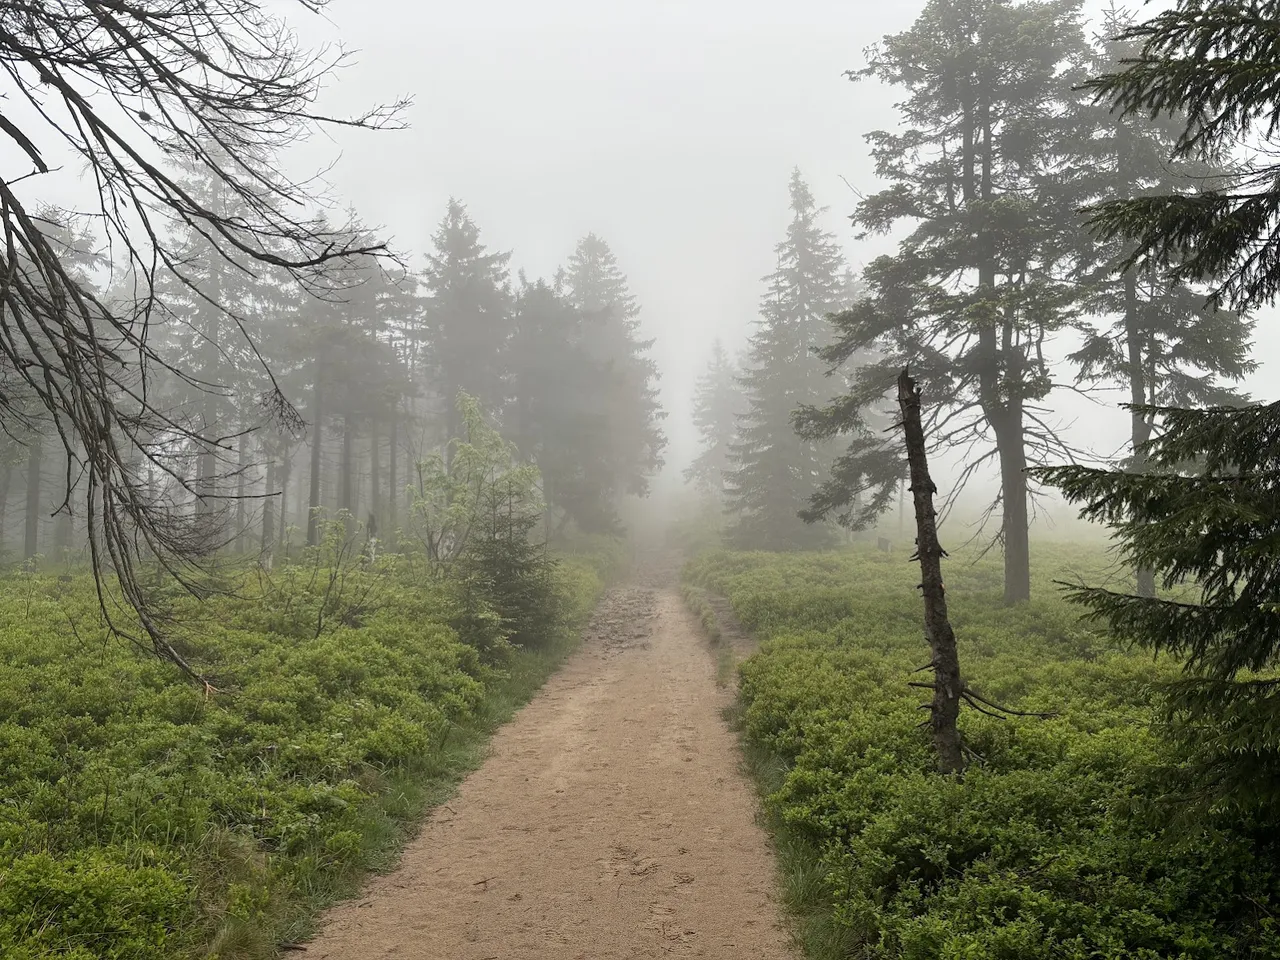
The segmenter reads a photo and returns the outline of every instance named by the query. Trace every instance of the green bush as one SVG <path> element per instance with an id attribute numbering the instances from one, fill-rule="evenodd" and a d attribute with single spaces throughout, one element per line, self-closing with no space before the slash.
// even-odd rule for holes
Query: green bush
<path id="1" fill-rule="evenodd" d="M 812 851 L 824 883 L 808 896 L 836 921 L 827 941 L 841 944 L 833 955 L 946 960 L 1280 958 L 1278 847 L 1264 823 L 1204 822 L 1198 832 L 1173 831 L 1161 797 L 1177 759 L 1153 725 L 1153 683 L 1177 676 L 1178 664 L 1125 651 L 1086 627 L 1050 580 L 1105 577 L 1109 560 L 1101 551 L 1055 547 L 1036 568 L 1037 600 L 1013 609 L 1002 607 L 998 565 L 955 558 L 946 567 L 947 588 L 965 675 L 985 696 L 1018 709 L 1057 713 L 1053 719 L 1014 718 L 1002 721 L 970 711 L 960 721 L 967 745 L 981 758 L 960 781 L 939 778 L 919 707 L 922 698 L 906 684 L 927 658 L 914 570 L 902 560 L 867 551 L 790 555 L 714 552 L 688 565 L 685 581 L 726 595 L 739 618 L 765 642 L 741 667 L 740 723 L 759 770 L 777 769 L 766 806 L 788 847 Z"/>

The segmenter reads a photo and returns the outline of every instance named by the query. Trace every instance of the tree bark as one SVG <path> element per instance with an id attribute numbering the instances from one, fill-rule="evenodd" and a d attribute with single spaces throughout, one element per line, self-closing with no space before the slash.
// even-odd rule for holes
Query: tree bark
<path id="1" fill-rule="evenodd" d="M 940 772 L 947 774 L 961 773 L 964 768 L 963 750 L 957 722 L 963 686 L 954 632 L 949 620 L 940 563 L 943 553 L 938 540 L 933 494 L 937 491 L 929 473 L 921 413 L 920 393 L 905 368 L 898 381 L 898 400 L 902 414 L 917 527 L 917 555 L 921 569 L 925 635 L 931 649 L 934 676 L 930 723 Z"/>
<path id="2" fill-rule="evenodd" d="M 24 559 L 29 560 L 37 556 L 39 545 L 39 528 L 41 493 L 42 439 L 38 434 L 33 437 L 28 449 L 24 551 Z"/>
<path id="3" fill-rule="evenodd" d="M 1002 530 L 1004 546 L 1004 603 L 1011 605 L 1029 600 L 1031 593 L 1029 558 L 1029 523 L 1028 500 L 1029 494 L 1020 406 L 1011 404 L 1013 410 L 1006 410 L 992 420 L 996 440 L 1001 473 L 1002 497 Z"/>

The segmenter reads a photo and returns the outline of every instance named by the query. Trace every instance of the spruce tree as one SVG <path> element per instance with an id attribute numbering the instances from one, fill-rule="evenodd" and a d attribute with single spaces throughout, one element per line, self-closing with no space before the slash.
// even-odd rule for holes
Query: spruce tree
<path id="1" fill-rule="evenodd" d="M 1274 732 L 1280 724 L 1280 633 L 1276 597 L 1280 595 L 1280 404 L 1235 407 L 1135 407 L 1134 414 L 1160 423 L 1161 431 L 1140 448 L 1141 473 L 1070 466 L 1043 471 L 1042 478 L 1084 509 L 1085 517 L 1113 524 L 1130 564 L 1153 570 L 1169 589 L 1181 586 L 1190 598 L 1136 596 L 1095 588 L 1076 588 L 1072 594 L 1123 638 L 1185 659 L 1185 678 L 1167 691 L 1168 718 L 1190 761 L 1182 770 L 1194 810 L 1224 808 L 1253 813 L 1267 824 L 1280 812 L 1280 746 Z M 1250 139 L 1271 147 L 1280 100 L 1280 2 L 1181 2 L 1120 34 L 1141 49 L 1118 68 L 1090 82 L 1102 102 L 1127 118 L 1144 116 L 1180 128 L 1172 157 L 1175 162 L 1216 162 Z M 1280 250 L 1274 240 L 1280 221 L 1280 189 L 1269 149 L 1233 163 L 1225 174 L 1194 190 L 1163 182 L 1140 196 L 1124 196 L 1101 203 L 1091 220 L 1104 241 L 1128 244 L 1127 267 L 1164 269 L 1172 283 L 1212 283 L 1210 304 L 1245 311 L 1270 304 L 1280 290 Z"/>
<path id="2" fill-rule="evenodd" d="M 617 478 L 613 453 L 613 435 L 609 410 L 599 402 L 614 386 L 610 367 L 593 357 L 584 344 L 584 314 L 545 281 L 528 282 L 522 277 L 515 305 L 515 321 L 509 369 L 511 396 L 503 430 L 525 460 L 538 465 L 548 503 L 560 512 L 560 531 L 571 521 L 586 532 L 614 532 L 619 527 L 616 510 Z"/>
<path id="3" fill-rule="evenodd" d="M 1103 243 L 1086 234 L 1082 253 L 1084 292 L 1082 307 L 1093 321 L 1082 325 L 1084 343 L 1070 358 L 1079 367 L 1078 384 L 1120 386 L 1128 396 L 1130 425 L 1129 468 L 1141 474 L 1146 467 L 1140 452 L 1159 424 L 1145 411 L 1158 406 L 1211 406 L 1240 402 L 1229 386 L 1256 368 L 1249 356 L 1251 323 L 1240 314 L 1208 303 L 1202 286 L 1167 276 L 1167 271 L 1151 261 L 1132 262 L 1133 244 L 1114 234 Z M 1151 118 L 1113 110 L 1105 103 L 1092 106 L 1095 114 L 1080 145 L 1079 167 L 1095 196 L 1130 198 L 1153 194 L 1194 194 L 1210 187 L 1229 173 L 1220 165 L 1184 157 L 1171 159 L 1186 121 L 1180 113 Z M 1113 69 L 1140 53 L 1135 42 L 1118 39 L 1133 24 L 1129 14 L 1114 8 L 1107 12 L 1097 69 Z M 1150 570 L 1137 570 L 1139 594 L 1154 596 L 1154 578 Z"/>
<path id="4" fill-rule="evenodd" d="M 460 201 L 452 199 L 433 239 L 433 249 L 421 279 L 426 292 L 424 321 L 430 361 L 443 422 L 443 438 L 457 437 L 463 427 L 455 401 L 463 391 L 476 399 L 488 414 L 499 416 L 506 399 L 505 366 L 512 322 L 508 269 L 510 253 L 489 253 L 480 240 L 480 231 Z"/>
<path id="5" fill-rule="evenodd" d="M 177 225 L 171 241 L 175 260 L 182 266 L 159 273 L 156 284 L 158 299 L 156 343 L 165 368 L 154 371 L 152 389 L 166 397 L 177 421 L 186 423 L 190 452 L 186 489 L 162 490 L 161 497 L 181 501 L 185 492 L 193 493 L 199 533 L 207 550 L 225 546 L 244 530 L 246 511 L 246 480 L 250 433 L 262 428 L 289 433 L 299 430 L 298 414 L 286 399 L 290 368 L 279 345 L 298 309 L 299 292 L 284 272 L 265 266 L 251 272 L 222 255 L 214 239 L 192 224 Z M 222 183 L 212 171 L 190 163 L 182 171 L 182 186 L 195 201 L 222 217 L 247 216 L 248 201 Z M 162 435 L 148 446 L 146 460 L 165 460 L 174 441 Z M 229 162 L 215 143 L 208 150 Z"/>
<path id="6" fill-rule="evenodd" d="M 830 532 L 825 526 L 805 524 L 798 515 L 822 479 L 828 454 L 824 444 L 798 436 L 791 423 L 794 410 L 823 402 L 830 394 L 823 367 L 813 350 L 826 340 L 826 315 L 840 305 L 843 259 L 833 235 L 823 230 L 818 219 L 822 212 L 797 169 L 789 181 L 791 219 L 786 238 L 776 246 L 777 270 L 763 280 L 767 285 L 742 380 L 747 407 L 739 422 L 737 439 L 731 446 L 732 467 L 727 478 L 727 509 L 732 518 L 728 534 L 732 542 L 743 547 L 776 550 L 814 548 L 830 543 Z"/>
<path id="7" fill-rule="evenodd" d="M 0 463 L 6 500 L 13 467 L 20 451 L 25 458 L 26 489 L 23 560 L 31 561 L 39 554 L 50 555 L 54 552 L 40 544 L 41 518 L 50 514 L 57 514 L 56 528 L 64 546 L 73 518 L 84 515 L 82 450 L 74 433 L 58 429 L 58 425 L 19 378 L 8 381 L 3 406 L 21 432 L 9 432 L 0 448 Z M 107 264 L 94 234 L 71 214 L 54 206 L 39 210 L 40 233 L 56 253 L 66 274 L 88 295 L 97 295 L 95 275 Z M 3 527 L 0 523 L 0 548 L 3 544 Z M 127 407 L 123 397 L 119 406 Z M 22 361 L 28 360 L 23 350 Z"/>
<path id="8" fill-rule="evenodd" d="M 1139 52 L 1087 84 L 1101 101 L 1127 117 L 1182 118 L 1173 158 L 1177 160 L 1232 159 L 1230 170 L 1203 190 L 1162 189 L 1136 197 L 1124 196 L 1099 204 L 1092 220 L 1106 239 L 1123 238 L 1132 244 L 1132 261 L 1150 260 L 1170 267 L 1174 280 L 1196 283 L 1214 277 L 1213 302 L 1244 311 L 1272 301 L 1280 290 L 1280 175 L 1280 163 L 1275 162 L 1276 115 L 1280 94 L 1280 3 L 1276 0 L 1178 0 L 1170 8 L 1121 32 L 1119 42 L 1136 44 Z"/>
<path id="9" fill-rule="evenodd" d="M 1071 322 L 1075 285 L 1063 276 L 1074 255 L 1078 208 L 1085 198 L 1073 179 L 1060 176 L 1059 163 L 1071 150 L 1079 83 L 1088 52 L 1074 0 L 1015 3 L 1008 0 L 930 1 L 909 31 L 885 38 L 858 74 L 905 90 L 900 131 L 877 131 L 867 136 L 878 174 L 889 186 L 861 201 L 853 218 L 866 235 L 911 227 L 894 255 L 879 257 L 864 272 L 868 298 L 836 318 L 836 340 L 822 355 L 835 368 L 863 351 L 877 350 L 881 359 L 856 371 L 847 394 L 823 410 L 806 410 L 799 422 L 809 437 L 851 436 L 838 478 L 844 489 L 825 488 L 813 502 L 809 516 L 823 516 L 843 508 L 848 521 L 865 524 L 891 503 L 901 474 L 901 452 L 885 446 L 867 420 L 908 365 L 932 414 L 925 428 L 934 444 L 970 450 L 959 485 L 987 464 L 998 465 L 1000 538 L 1005 552 L 1005 602 L 1020 602 L 1030 596 L 1028 463 L 1043 462 L 1064 448 L 1045 409 L 1053 384 L 1043 345 Z"/>
<path id="10" fill-rule="evenodd" d="M 1274 734 L 1280 719 L 1280 541 L 1280 403 L 1263 406 L 1200 409 L 1141 408 L 1142 415 L 1161 419 L 1164 431 L 1143 445 L 1144 473 L 1069 465 L 1042 471 L 1041 478 L 1083 507 L 1082 516 L 1112 525 L 1130 564 L 1155 571 L 1166 588 L 1182 587 L 1189 597 L 1143 597 L 1092 587 L 1073 588 L 1070 595 L 1125 640 L 1185 659 L 1185 676 L 1167 691 L 1168 719 L 1191 760 L 1188 788 L 1202 801 L 1249 810 L 1261 807 L 1271 820 L 1280 810 L 1280 743 Z"/>
<path id="11" fill-rule="evenodd" d="M 407 388 L 405 370 L 385 337 L 389 312 L 398 308 L 403 298 L 396 279 L 373 257 L 352 257 L 332 274 L 326 296 L 308 299 L 296 315 L 289 339 L 278 348 L 301 359 L 291 376 L 292 388 L 309 399 L 306 409 L 310 463 L 308 505 L 307 544 L 315 546 L 323 539 L 320 511 L 326 499 L 354 515 L 358 506 L 355 496 L 357 439 L 370 423 L 386 419 Z M 325 498 L 325 441 L 333 428 L 341 438 L 335 497 Z M 369 231 L 353 218 L 345 228 L 354 238 L 367 238 Z"/>
<path id="12" fill-rule="evenodd" d="M 732 469 L 731 448 L 736 439 L 738 416 L 742 413 L 743 399 L 738 379 L 739 370 L 725 350 L 721 340 L 716 337 L 706 369 L 698 378 L 694 396 L 693 422 L 699 433 L 700 451 L 684 474 L 686 480 L 719 499 L 724 496 L 728 473 Z"/>
<path id="13" fill-rule="evenodd" d="M 591 363 L 601 365 L 609 372 L 607 388 L 595 398 L 595 406 L 608 416 L 612 478 L 609 483 L 617 495 L 643 496 L 648 493 L 650 478 L 662 467 L 666 438 L 660 426 L 665 416 L 658 401 L 658 369 L 648 353 L 654 341 L 642 337 L 639 319 L 640 308 L 610 247 L 602 238 L 590 233 L 579 242 L 557 282 L 564 296 L 582 315 L 581 348 Z"/>

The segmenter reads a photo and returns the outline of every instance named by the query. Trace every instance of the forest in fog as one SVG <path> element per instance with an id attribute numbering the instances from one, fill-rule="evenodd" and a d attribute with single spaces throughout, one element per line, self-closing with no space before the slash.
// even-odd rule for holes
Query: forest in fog
<path id="1" fill-rule="evenodd" d="M 323 516 L 342 517 L 391 545 L 401 524 L 409 522 L 413 495 L 424 495 L 430 456 L 451 457 L 446 442 L 464 434 L 459 396 L 472 397 L 526 458 L 540 464 L 544 491 L 558 531 L 571 522 L 584 533 L 616 533 L 621 498 L 642 495 L 662 461 L 664 441 L 656 395 L 657 373 L 637 324 L 638 305 L 606 240 L 586 235 L 553 278 L 511 277 L 508 253 L 488 251 L 463 202 L 450 201 L 425 256 L 377 256 L 378 239 L 354 221 L 330 231 L 341 246 L 368 251 L 324 275 L 317 290 L 293 290 L 269 269 L 253 274 L 221 255 L 215 243 L 194 227 L 176 233 L 169 253 L 173 267 L 158 272 L 147 346 L 154 363 L 147 402 L 163 412 L 164 423 L 134 439 L 130 469 L 154 509 L 195 517 L 200 554 L 229 549 L 270 558 L 316 542 Z M 54 424 L 31 404 L 28 429 L 5 437 L 0 473 L 0 524 L 7 518 L 5 546 L 26 559 L 84 562 L 86 485 L 76 449 L 64 450 Z M 109 308 L 133 303 L 134 278 L 124 277 L 95 290 L 97 237 L 63 230 L 55 239 L 87 290 Z M 221 196 L 212 178 L 187 172 L 179 181 L 192 201 L 232 220 L 245 210 Z M 44 223 L 62 226 L 59 210 L 45 210 Z"/>
<path id="2" fill-rule="evenodd" d="M 1120 71 L 1143 50 L 1136 15 L 1115 7 L 1090 25 L 1072 4 L 997 5 L 980 40 L 960 26 L 965 15 L 952 4 L 930 4 L 909 31 L 886 38 L 851 79 L 878 78 L 898 99 L 898 127 L 866 134 L 882 187 L 860 198 L 851 220 L 861 239 L 893 232 L 898 246 L 852 275 L 835 235 L 820 228 L 812 195 L 798 172 L 791 181 L 791 226 L 777 249 L 778 269 L 766 281 L 754 334 L 740 355 L 718 343 L 698 384 L 694 410 L 702 447 L 687 476 L 726 504 L 732 543 L 764 549 L 814 548 L 834 543 L 832 520 L 857 529 L 871 527 L 900 497 L 905 468 L 900 445 L 883 434 L 896 418 L 895 378 L 908 365 L 918 379 L 928 408 L 930 443 L 957 468 L 947 492 L 961 492 L 971 476 L 999 478 L 986 513 L 1005 557 L 1006 600 L 1026 600 L 1030 590 L 1029 529 L 1039 488 L 1027 469 L 1106 457 L 1113 452 L 1072 432 L 1055 408 L 1065 390 L 1123 400 L 1131 426 L 1121 461 L 1139 473 L 1162 407 L 1238 406 L 1248 399 L 1239 382 L 1255 370 L 1250 312 L 1231 308 L 1236 285 L 1192 260 L 1173 269 L 1137 255 L 1146 232 L 1167 228 L 1151 205 L 1104 206 L 1130 198 L 1227 194 L 1251 174 L 1232 153 L 1185 148 L 1189 120 L 1183 109 L 1117 111 L 1099 92 L 1099 78 Z M 1185 251 L 1198 236 L 1159 236 L 1162 255 Z M 1174 225 L 1179 231 L 1210 230 L 1213 220 Z M 1139 587 L 1149 595 L 1154 582 L 1145 574 Z"/>
<path id="3" fill-rule="evenodd" d="M 1266 960 L 1280 957 L 1280 407 L 1270 379 L 1280 278 L 1280 0 L 1173 0 L 1133 8 L 1078 0 L 943 0 L 598 6 L 575 0 L 452 6 L 392 0 L 0 0 L 0 958 L 16 960 L 273 960 L 296 951 L 325 959 L 700 956 L 794 960 Z M 818 66 L 851 97 L 838 123 L 813 89 Z M 341 32 L 374 40 L 368 63 L 337 43 Z"/>

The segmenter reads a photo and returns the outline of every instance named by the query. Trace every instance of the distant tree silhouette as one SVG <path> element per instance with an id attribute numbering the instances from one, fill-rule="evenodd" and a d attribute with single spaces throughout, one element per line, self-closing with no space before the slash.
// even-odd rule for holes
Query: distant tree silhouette
<path id="1" fill-rule="evenodd" d="M 790 180 L 791 221 L 786 239 L 776 246 L 778 268 L 764 280 L 767 285 L 741 382 L 747 406 L 739 421 L 736 440 L 730 445 L 731 470 L 727 474 L 727 508 L 732 518 L 729 536 L 736 545 L 766 549 L 789 549 L 820 546 L 832 540 L 828 527 L 804 523 L 798 515 L 821 482 L 828 464 L 828 445 L 796 435 L 791 415 L 801 406 L 821 404 L 831 393 L 823 365 L 813 351 L 828 340 L 826 314 L 839 308 L 842 292 L 843 259 L 833 235 L 821 229 L 818 219 L 821 211 L 797 169 Z"/>
<path id="2" fill-rule="evenodd" d="M 719 498 L 723 498 L 732 464 L 732 446 L 737 436 L 738 420 L 744 404 L 737 366 L 728 355 L 718 337 L 713 343 L 711 355 L 704 371 L 698 378 L 694 395 L 693 422 L 699 434 L 700 451 L 683 475 L 687 481 Z"/>

